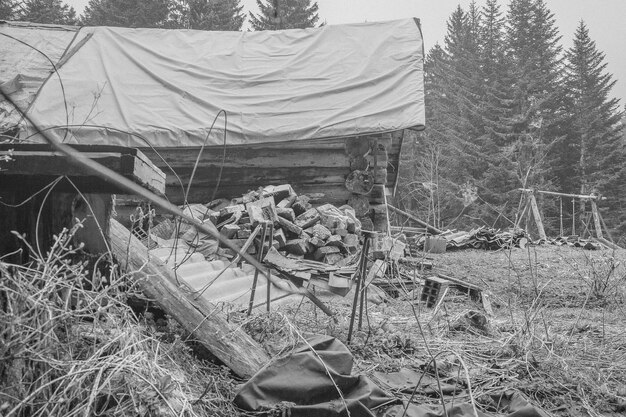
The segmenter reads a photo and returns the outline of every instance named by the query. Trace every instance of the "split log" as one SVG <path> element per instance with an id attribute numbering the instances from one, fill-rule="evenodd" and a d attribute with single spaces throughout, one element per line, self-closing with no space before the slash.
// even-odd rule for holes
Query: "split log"
<path id="1" fill-rule="evenodd" d="M 117 221 L 111 218 L 110 226 L 111 251 L 119 263 L 123 271 L 129 271 L 141 291 L 178 322 L 214 355 L 239 376 L 249 378 L 269 361 L 269 356 L 254 340 L 240 329 L 227 322 L 225 317 L 219 314 L 219 309 L 202 297 L 196 297 L 184 287 L 179 287 L 170 268 L 154 257 L 149 257 L 147 248 L 124 227 Z"/>

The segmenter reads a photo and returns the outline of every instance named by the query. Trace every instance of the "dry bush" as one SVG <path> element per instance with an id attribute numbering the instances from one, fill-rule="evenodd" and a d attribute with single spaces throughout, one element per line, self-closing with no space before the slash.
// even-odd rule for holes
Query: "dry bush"
<path id="1" fill-rule="evenodd" d="M 188 347 L 177 337 L 173 343 L 162 343 L 156 335 L 138 322 L 132 311 L 124 302 L 128 289 L 126 279 L 113 271 L 104 276 L 96 271 L 88 276 L 84 264 L 71 262 L 77 251 L 69 246 L 71 233 L 63 232 L 44 259 L 36 257 L 28 266 L 0 263 L 0 414 L 7 416 L 145 416 L 236 415 L 235 410 L 223 393 L 232 392 L 234 384 L 226 372 L 217 366 L 201 362 L 192 356 Z"/>

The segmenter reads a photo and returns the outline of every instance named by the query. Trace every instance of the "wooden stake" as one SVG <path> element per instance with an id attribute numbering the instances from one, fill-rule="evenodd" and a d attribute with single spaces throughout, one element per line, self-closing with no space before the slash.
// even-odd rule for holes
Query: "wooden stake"
<path id="1" fill-rule="evenodd" d="M 591 205 L 592 209 L 592 214 L 597 237 L 599 238 L 603 238 L 603 234 L 601 225 L 600 221 L 600 217 L 598 211 L 596 203 L 594 200 L 590 200 Z"/>
<path id="2" fill-rule="evenodd" d="M 540 239 L 547 240 L 547 239 L 540 214 L 536 201 L 535 197 L 532 193 L 530 196 L 530 202 L 532 210 L 538 230 L 540 238 Z"/>

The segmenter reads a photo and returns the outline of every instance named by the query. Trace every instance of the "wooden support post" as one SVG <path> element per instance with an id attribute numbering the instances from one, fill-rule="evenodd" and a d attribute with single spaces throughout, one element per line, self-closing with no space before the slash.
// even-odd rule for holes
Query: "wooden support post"
<path id="1" fill-rule="evenodd" d="M 540 214 L 534 194 L 530 194 L 530 202 L 534 218 L 535 218 L 536 225 L 539 233 L 540 239 L 547 240 L 547 239 Z"/>
<path id="2" fill-rule="evenodd" d="M 602 239 L 603 237 L 602 227 L 600 222 L 600 218 L 596 203 L 594 200 L 590 200 L 591 205 L 592 209 L 592 214 L 597 238 L 598 238 Z"/>
<path id="3" fill-rule="evenodd" d="M 177 321 L 187 331 L 193 334 L 197 339 L 202 344 L 237 375 L 246 378 L 250 377 L 269 361 L 269 356 L 252 338 L 240 329 L 228 323 L 216 307 L 203 298 L 194 299 L 192 293 L 177 284 L 172 272 L 163 262 L 150 256 L 146 247 L 116 220 L 110 219 L 110 240 L 112 253 L 119 263 L 122 270 L 128 272 L 143 293 Z"/>

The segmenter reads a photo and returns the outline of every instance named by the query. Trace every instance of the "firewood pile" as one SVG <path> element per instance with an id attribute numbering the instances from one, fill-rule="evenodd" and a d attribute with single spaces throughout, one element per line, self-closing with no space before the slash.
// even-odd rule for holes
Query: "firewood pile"
<path id="1" fill-rule="evenodd" d="M 252 255 L 257 254 L 258 246 L 248 242 L 258 226 L 269 227 L 273 237 L 267 240 L 280 255 L 290 258 L 315 261 L 340 267 L 352 263 L 360 245 L 361 223 L 356 217 L 354 209 L 348 205 L 337 207 L 331 204 L 313 205 L 322 195 L 297 195 L 289 184 L 275 186 L 267 186 L 231 200 L 219 199 L 206 204 L 194 204 L 186 207 L 185 211 L 210 227 L 214 227 L 237 247 Z M 171 239 L 176 235 L 208 260 L 217 259 L 233 259 L 236 255 L 231 249 L 223 247 L 209 237 L 197 232 L 194 227 L 187 225 L 176 231 L 174 222 L 166 220 L 152 228 L 152 234 L 161 239 Z"/>

